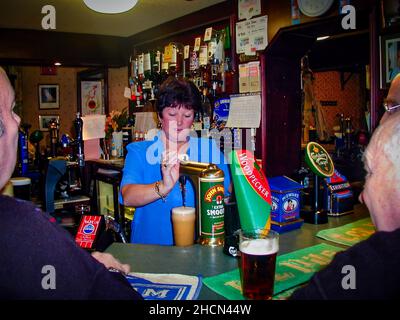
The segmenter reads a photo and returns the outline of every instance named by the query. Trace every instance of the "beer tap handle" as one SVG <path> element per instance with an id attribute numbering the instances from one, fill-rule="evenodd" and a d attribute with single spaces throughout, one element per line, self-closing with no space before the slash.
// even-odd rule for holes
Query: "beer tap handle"
<path id="1" fill-rule="evenodd" d="M 183 205 L 185 208 L 186 204 L 186 181 L 187 177 L 185 175 L 181 175 L 179 178 L 180 186 L 181 188 L 182 198 Z"/>

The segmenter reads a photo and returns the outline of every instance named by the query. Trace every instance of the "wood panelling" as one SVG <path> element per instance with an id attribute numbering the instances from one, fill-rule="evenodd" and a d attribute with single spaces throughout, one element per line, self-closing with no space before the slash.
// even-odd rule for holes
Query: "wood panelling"
<path id="1" fill-rule="evenodd" d="M 62 62 L 64 66 L 102 66 L 119 67 L 127 64 L 127 51 L 125 45 L 125 38 L 109 36 L 67 33 L 47 31 L 8 29 L 0 29 L 0 64 L 28 65 L 51 65 L 56 61 Z"/>

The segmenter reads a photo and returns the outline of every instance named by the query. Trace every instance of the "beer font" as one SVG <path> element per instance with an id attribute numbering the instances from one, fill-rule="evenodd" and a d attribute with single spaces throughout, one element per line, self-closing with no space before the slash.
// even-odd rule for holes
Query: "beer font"
<path id="1" fill-rule="evenodd" d="M 271 222 L 271 206 L 272 202 L 270 188 L 267 179 L 261 169 L 257 164 L 253 154 L 247 150 L 235 150 L 230 153 L 231 161 L 231 170 L 232 176 L 238 208 L 241 226 L 242 230 L 252 230 L 256 229 L 269 230 Z"/>
<path id="2" fill-rule="evenodd" d="M 197 214 L 196 229 L 198 233 L 198 243 L 203 245 L 212 246 L 224 245 L 224 172 L 214 164 L 188 161 L 181 161 L 180 168 L 180 175 L 186 175 L 192 180 L 195 187 L 196 199 L 196 212 Z"/>

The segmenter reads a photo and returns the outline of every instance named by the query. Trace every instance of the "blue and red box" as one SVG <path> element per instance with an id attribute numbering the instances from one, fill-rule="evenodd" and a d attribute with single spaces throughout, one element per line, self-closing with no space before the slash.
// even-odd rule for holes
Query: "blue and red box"
<path id="1" fill-rule="evenodd" d="M 301 227 L 303 221 L 300 217 L 300 209 L 301 205 L 300 196 L 300 192 L 303 186 L 295 181 L 285 176 L 280 176 L 276 177 L 268 178 L 268 181 L 272 196 L 272 202 L 271 217 L 272 229 L 279 232 L 283 232 L 293 230 Z"/>

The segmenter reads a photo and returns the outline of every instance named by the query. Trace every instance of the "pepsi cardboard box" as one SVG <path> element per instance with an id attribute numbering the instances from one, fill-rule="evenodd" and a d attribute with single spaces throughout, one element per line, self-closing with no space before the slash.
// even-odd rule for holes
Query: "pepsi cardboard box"
<path id="1" fill-rule="evenodd" d="M 271 220 L 280 223 L 288 222 L 294 220 L 299 219 L 300 213 L 300 192 L 303 186 L 295 181 L 285 176 L 279 176 L 277 177 L 268 178 L 268 181 L 272 195 L 272 199 Z"/>

